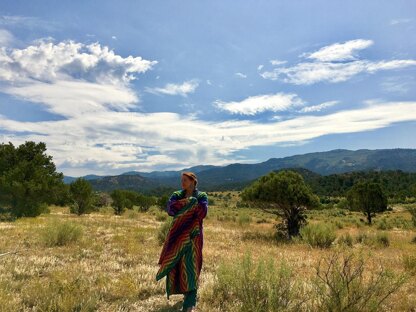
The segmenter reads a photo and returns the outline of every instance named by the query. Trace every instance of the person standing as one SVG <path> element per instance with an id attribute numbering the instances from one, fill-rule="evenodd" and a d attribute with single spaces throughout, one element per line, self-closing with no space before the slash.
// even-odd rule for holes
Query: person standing
<path id="1" fill-rule="evenodd" d="M 168 201 L 166 208 L 168 215 L 174 217 L 174 222 L 171 227 L 164 243 L 159 262 L 161 266 L 157 275 L 157 280 L 166 275 L 166 288 L 168 300 L 170 294 L 184 294 L 183 311 L 190 312 L 196 307 L 197 299 L 197 291 L 199 283 L 199 278 L 202 267 L 203 259 L 202 255 L 203 243 L 203 219 L 206 217 L 208 208 L 208 197 L 206 193 L 201 191 L 197 188 L 198 180 L 194 172 L 186 171 L 181 173 L 181 189 L 173 192 Z"/>

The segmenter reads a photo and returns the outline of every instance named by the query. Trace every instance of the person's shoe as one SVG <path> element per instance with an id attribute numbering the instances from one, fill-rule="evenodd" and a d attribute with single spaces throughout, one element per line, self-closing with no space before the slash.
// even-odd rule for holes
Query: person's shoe
<path id="1" fill-rule="evenodd" d="M 188 312 L 194 312 L 194 307 L 192 307 L 194 306 L 190 307 L 185 311 Z"/>

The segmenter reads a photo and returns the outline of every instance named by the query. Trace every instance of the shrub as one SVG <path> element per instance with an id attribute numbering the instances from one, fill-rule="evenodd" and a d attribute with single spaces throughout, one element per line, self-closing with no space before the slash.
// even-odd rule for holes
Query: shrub
<path id="1" fill-rule="evenodd" d="M 249 215 L 245 214 L 239 214 L 238 219 L 238 224 L 241 226 L 250 224 L 251 220 L 251 217 Z"/>
<path id="2" fill-rule="evenodd" d="M 336 238 L 336 234 L 334 229 L 332 225 L 326 224 L 309 224 L 300 229 L 300 233 L 303 240 L 313 247 L 325 248 L 329 248 L 333 242 Z"/>
<path id="3" fill-rule="evenodd" d="M 353 246 L 353 240 L 352 236 L 348 233 L 345 234 L 339 237 L 338 242 L 338 243 L 351 247 Z"/>
<path id="4" fill-rule="evenodd" d="M 411 274 L 415 275 L 416 273 L 416 256 L 414 255 L 404 255 L 403 258 L 403 264 L 405 269 L 409 271 L 410 271 Z"/>
<path id="5" fill-rule="evenodd" d="M 390 244 L 390 240 L 388 234 L 383 232 L 384 233 L 377 233 L 375 237 L 375 241 L 379 246 L 388 247 Z"/>
<path id="6" fill-rule="evenodd" d="M 173 222 L 173 218 L 169 218 L 169 219 L 162 223 L 159 229 L 158 234 L 158 239 L 159 245 L 163 245 L 164 242 Z"/>
<path id="7" fill-rule="evenodd" d="M 44 245 L 49 247 L 58 246 L 63 246 L 73 242 L 77 242 L 82 235 L 83 231 L 80 225 L 75 224 L 69 221 L 59 221 L 54 220 L 53 222 L 49 224 L 42 230 L 41 235 L 41 239 Z"/>
<path id="8" fill-rule="evenodd" d="M 407 207 L 407 209 L 411 215 L 412 219 L 413 226 L 416 227 L 416 207 L 412 206 L 414 207 Z"/>
<path id="9" fill-rule="evenodd" d="M 388 247 L 390 244 L 390 240 L 388 234 L 388 233 L 383 232 L 381 233 L 371 234 L 363 233 L 359 233 L 356 238 L 356 242 L 359 243 L 369 246 L 371 246 Z"/>
<path id="10" fill-rule="evenodd" d="M 316 267 L 316 276 L 313 280 L 313 283 L 317 297 L 315 310 L 322 311 L 380 311 L 381 307 L 385 300 L 400 288 L 407 280 L 406 275 L 396 275 L 382 267 L 378 271 L 368 272 L 363 258 L 356 258 L 353 253 L 343 254 L 336 252 L 321 260 L 320 260 Z"/>
<path id="11" fill-rule="evenodd" d="M 241 261 L 227 263 L 221 262 L 217 271 L 217 279 L 214 285 L 213 294 L 215 301 L 220 304 L 221 311 L 228 311 L 232 307 L 238 311 L 298 311 L 306 299 L 302 285 L 295 279 L 295 274 L 286 262 L 281 261 L 279 265 L 275 264 L 272 258 L 261 258 L 257 264 L 252 262 L 251 253 L 246 253 Z"/>

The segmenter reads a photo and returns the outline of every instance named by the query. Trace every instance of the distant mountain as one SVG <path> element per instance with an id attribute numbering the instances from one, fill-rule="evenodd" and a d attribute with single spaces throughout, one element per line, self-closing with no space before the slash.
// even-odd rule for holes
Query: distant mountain
<path id="1" fill-rule="evenodd" d="M 180 188 L 180 171 L 193 171 L 198 174 L 199 188 L 209 190 L 241 189 L 249 182 L 271 171 L 286 168 L 303 168 L 319 175 L 327 175 L 358 171 L 372 171 L 401 170 L 407 172 L 416 172 L 416 149 L 387 149 L 371 150 L 363 149 L 355 151 L 340 149 L 330 151 L 310 153 L 280 158 L 272 158 L 263 162 L 252 164 L 246 164 L 236 163 L 225 166 L 219 166 L 203 165 L 187 168 L 177 171 L 129 172 L 116 176 L 100 177 L 89 180 L 97 190 L 109 190 L 117 188 L 122 188 L 146 191 L 156 188 Z"/>

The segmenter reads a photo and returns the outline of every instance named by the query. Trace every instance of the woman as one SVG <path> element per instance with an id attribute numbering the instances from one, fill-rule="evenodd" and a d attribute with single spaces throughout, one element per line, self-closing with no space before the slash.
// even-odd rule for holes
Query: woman
<path id="1" fill-rule="evenodd" d="M 184 294 L 183 311 L 191 312 L 196 305 L 197 297 L 197 291 L 202 264 L 203 232 L 203 220 L 207 214 L 208 204 L 208 198 L 206 193 L 198 190 L 197 185 L 198 181 L 196 175 L 192 172 L 187 171 L 182 173 L 181 178 L 181 183 L 182 189 L 176 191 L 171 195 L 167 204 L 167 213 L 174 218 L 172 225 L 166 238 L 163 247 L 158 263 L 160 267 L 156 277 L 157 281 L 166 275 L 166 290 L 168 300 L 170 294 Z"/>

